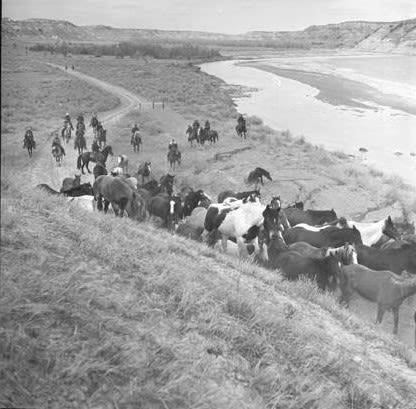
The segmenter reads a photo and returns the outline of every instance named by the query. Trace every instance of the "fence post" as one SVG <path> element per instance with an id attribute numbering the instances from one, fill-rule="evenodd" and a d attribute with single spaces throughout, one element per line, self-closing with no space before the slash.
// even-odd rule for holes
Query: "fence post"
<path id="1" fill-rule="evenodd" d="M 152 107 L 153 111 L 155 107 L 155 103 L 153 100 L 152 102 Z"/>
<path id="2" fill-rule="evenodd" d="M 162 99 L 162 109 L 164 112 L 165 105 L 165 101 L 166 100 Z"/>

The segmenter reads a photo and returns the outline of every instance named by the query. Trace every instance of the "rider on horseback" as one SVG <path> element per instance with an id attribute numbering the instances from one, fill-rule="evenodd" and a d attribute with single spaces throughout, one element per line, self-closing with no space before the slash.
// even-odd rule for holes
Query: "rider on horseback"
<path id="1" fill-rule="evenodd" d="M 100 151 L 98 142 L 96 141 L 98 140 L 94 140 L 91 146 L 91 151 L 94 153 L 98 153 Z"/>
<path id="2" fill-rule="evenodd" d="M 210 130 L 210 124 L 209 120 L 206 120 L 205 125 L 205 130 L 208 131 Z"/>
<path id="3" fill-rule="evenodd" d="M 56 135 L 52 142 L 52 149 L 56 146 L 58 146 L 61 150 L 63 155 L 67 155 L 65 153 L 65 151 L 62 145 L 61 146 L 61 141 L 58 135 Z"/>
<path id="4" fill-rule="evenodd" d="M 29 127 L 26 131 L 24 137 L 24 143 L 23 148 L 25 148 L 30 142 L 34 148 L 36 148 L 36 144 L 34 138 L 33 132 L 31 127 Z"/>
<path id="5" fill-rule="evenodd" d="M 95 128 L 97 127 L 98 123 L 97 114 L 95 113 L 94 112 L 90 121 L 90 125 L 88 126 Z"/>
<path id="6" fill-rule="evenodd" d="M 168 146 L 168 150 L 171 151 L 171 150 L 178 151 L 178 144 L 174 138 L 173 137 Z"/>
<path id="7" fill-rule="evenodd" d="M 65 130 L 69 124 L 71 130 L 75 129 L 73 127 L 69 113 L 66 113 L 64 119 L 64 127 L 63 127 L 61 132 L 61 136 L 64 137 L 64 134 Z"/>
<path id="8" fill-rule="evenodd" d="M 81 131 L 83 135 L 85 132 L 85 127 L 84 118 L 82 114 L 80 114 L 77 118 L 77 126 L 76 124 L 77 131 Z"/>
<path id="9" fill-rule="evenodd" d="M 137 123 L 135 123 L 132 128 L 131 130 L 131 134 L 134 135 L 136 131 L 139 131 L 139 127 Z"/>
<path id="10" fill-rule="evenodd" d="M 139 126 L 135 123 L 131 130 L 131 145 L 134 145 L 135 139 L 136 141 L 136 136 L 140 137 L 141 135 L 140 136 Z"/>

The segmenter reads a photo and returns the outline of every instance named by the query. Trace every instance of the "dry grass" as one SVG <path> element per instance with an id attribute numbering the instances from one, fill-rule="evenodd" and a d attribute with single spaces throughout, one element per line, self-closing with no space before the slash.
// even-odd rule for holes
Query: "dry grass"
<path id="1" fill-rule="evenodd" d="M 93 407 L 107 400 L 113 401 L 116 407 L 219 407 L 224 408 L 257 407 L 305 408 L 362 407 L 409 407 L 416 394 L 416 385 L 413 371 L 416 366 L 416 355 L 386 335 L 381 334 L 339 308 L 332 297 L 321 293 L 310 282 L 288 283 L 278 275 L 246 262 L 239 261 L 147 225 L 79 211 L 60 198 L 51 198 L 37 191 L 22 193 L 16 182 L 9 181 L 10 202 L 2 202 L 2 276 L 0 349 L 3 361 L 0 403 L 6 406 L 44 406 L 48 399 L 58 407 L 87 404 Z"/>
<path id="2" fill-rule="evenodd" d="M 50 197 L 33 189 L 29 165 L 23 170 L 15 163 L 6 173 L 2 167 L 0 314 L 0 406 L 68 408 L 72 407 L 161 408 L 412 408 L 416 398 L 415 353 L 392 337 L 341 308 L 331 295 L 320 293 L 311 282 L 286 282 L 277 272 L 267 271 L 246 260 L 240 261 L 180 237 L 170 235 L 149 225 L 83 212 L 72 207 L 63 199 Z M 236 113 L 228 96 L 222 92 L 219 82 L 182 65 L 149 63 L 102 58 L 94 73 L 149 97 L 157 85 L 160 91 L 169 82 L 169 100 L 183 115 L 171 110 L 129 114 L 110 128 L 111 142 L 119 152 L 129 152 L 129 126 L 139 119 L 143 126 L 144 150 L 135 158 L 129 153 L 131 165 L 148 158 L 154 162 L 158 176 L 166 170 L 166 145 L 171 135 L 184 135 L 185 125 L 195 117 L 214 118 L 213 125 L 220 130 L 220 147 L 183 148 L 184 166 L 177 171 L 178 185 L 202 186 L 213 196 L 225 187 L 242 187 L 242 177 L 257 160 L 272 166 L 277 180 L 268 188 L 294 195 L 293 181 L 279 182 L 291 176 L 288 170 L 295 162 L 298 172 L 317 173 L 329 170 L 318 163 L 328 154 L 293 140 L 289 132 L 279 135 L 264 127 L 257 118 L 250 119 L 251 140 L 241 141 L 232 134 Z M 352 163 L 329 153 L 331 172 L 338 180 L 323 177 L 316 182 L 303 182 L 311 191 L 330 192 L 344 180 L 349 190 L 357 175 L 345 176 L 342 169 Z M 34 62 L 30 67 L 43 80 L 60 77 Z M 225 163 L 212 160 L 215 153 L 235 151 Z M 42 109 L 29 113 L 31 123 L 37 123 L 46 113 Z M 75 65 L 92 73 L 94 63 L 86 58 L 84 67 L 80 62 Z M 185 88 L 195 76 L 196 94 L 189 95 L 193 88 Z M 17 156 L 15 145 L 9 144 L 5 153 Z M 185 100 L 183 104 L 172 97 L 175 92 Z M 271 143 L 259 144 L 265 134 Z M 365 188 L 358 188 L 355 195 L 362 196 Z M 133 85 L 130 74 L 138 71 Z"/>

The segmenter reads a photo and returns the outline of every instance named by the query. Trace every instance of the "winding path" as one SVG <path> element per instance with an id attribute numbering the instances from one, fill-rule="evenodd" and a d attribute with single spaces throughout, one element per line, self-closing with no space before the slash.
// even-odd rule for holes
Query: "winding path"
<path id="1" fill-rule="evenodd" d="M 73 135 L 68 145 L 64 145 L 66 155 L 63 159 L 61 167 L 58 167 L 51 153 L 51 137 L 43 146 L 39 160 L 36 163 L 31 172 L 33 184 L 43 183 L 47 183 L 52 187 L 59 190 L 63 179 L 67 177 L 73 177 L 76 170 L 76 162 L 78 155 L 77 151 L 73 148 L 74 140 Z M 115 86 L 106 82 L 74 70 L 65 70 L 65 67 L 55 64 L 47 63 L 47 65 L 60 70 L 81 80 L 87 82 L 112 94 L 120 99 L 120 104 L 114 109 L 99 113 L 100 120 L 107 125 L 116 122 L 121 118 L 133 110 L 138 108 L 140 104 L 147 102 L 144 98 L 139 97 L 132 93 L 121 87 Z M 93 183 L 93 176 L 87 173 L 80 178 L 82 183 L 89 182 Z M 92 130 L 87 126 L 86 136 L 88 145 L 88 141 L 92 140 Z M 91 170 L 95 164 L 90 165 Z"/>

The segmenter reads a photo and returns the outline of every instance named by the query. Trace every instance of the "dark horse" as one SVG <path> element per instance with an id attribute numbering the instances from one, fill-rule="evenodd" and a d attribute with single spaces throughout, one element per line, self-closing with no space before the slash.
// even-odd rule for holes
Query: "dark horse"
<path id="1" fill-rule="evenodd" d="M 201 128 L 200 132 L 199 133 L 199 142 L 200 144 L 204 144 L 207 140 L 208 141 L 212 144 L 217 142 L 219 138 L 218 136 L 218 132 L 216 130 L 204 129 Z"/>
<path id="2" fill-rule="evenodd" d="M 59 167 L 60 166 L 61 166 L 63 156 L 65 156 L 65 151 L 63 147 L 59 144 L 53 144 L 52 149 L 52 154 L 56 161 Z"/>
<path id="3" fill-rule="evenodd" d="M 78 154 L 80 155 L 87 149 L 85 135 L 84 137 L 84 133 L 81 129 L 77 129 L 76 131 L 76 135 L 74 143 L 74 149 L 78 149 Z"/>
<path id="4" fill-rule="evenodd" d="M 218 194 L 218 203 L 223 203 L 223 201 L 227 198 L 232 197 L 238 199 L 246 199 L 252 196 L 258 197 L 260 200 L 261 196 L 261 195 L 259 190 L 254 190 L 242 192 L 235 192 L 231 190 L 225 190 L 227 191 L 223 191 Z"/>
<path id="5" fill-rule="evenodd" d="M 170 195 L 172 195 L 173 191 L 173 187 L 175 175 L 172 175 L 168 173 L 160 178 L 160 191 L 168 193 Z"/>
<path id="6" fill-rule="evenodd" d="M 193 145 L 193 142 L 194 140 L 198 142 L 198 133 L 196 129 L 195 129 L 190 125 L 189 125 L 186 131 L 186 135 L 188 135 L 188 142 L 190 142 L 192 148 Z"/>
<path id="7" fill-rule="evenodd" d="M 103 175 L 107 175 L 108 173 L 108 172 L 104 163 L 98 162 L 93 169 L 94 180 L 95 179 L 97 179 L 97 177 Z"/>
<path id="8" fill-rule="evenodd" d="M 243 137 L 246 139 L 247 133 L 246 125 L 245 122 L 240 122 L 236 125 L 235 129 L 237 133 L 238 136 Z"/>
<path id="9" fill-rule="evenodd" d="M 351 228 L 344 228 L 330 227 L 317 231 L 312 231 L 299 227 L 294 227 L 286 230 L 283 234 L 286 243 L 291 244 L 297 242 L 305 242 L 316 247 L 340 247 L 346 243 L 355 244 L 362 244 L 361 234 L 355 227 Z M 287 212 L 288 208 L 284 211 Z"/>
<path id="10" fill-rule="evenodd" d="M 106 145 L 106 134 L 107 130 L 102 127 L 98 128 L 97 136 L 97 140 L 100 148 L 105 147 Z"/>
<path id="11" fill-rule="evenodd" d="M 139 132 L 135 132 L 131 139 L 131 144 L 133 147 L 134 152 L 140 152 L 140 145 L 142 144 L 142 140 Z"/>
<path id="12" fill-rule="evenodd" d="M 50 187 L 49 185 L 45 184 L 37 184 L 36 188 L 44 191 L 50 194 L 55 195 L 60 195 L 72 197 L 75 197 L 87 195 L 93 195 L 92 185 L 88 182 L 89 183 L 84 183 L 72 188 L 67 190 L 64 192 L 59 192 Z"/>
<path id="13" fill-rule="evenodd" d="M 23 148 L 26 148 L 28 151 L 29 157 L 33 157 L 32 156 L 33 149 L 36 149 L 36 144 L 33 138 L 33 136 L 25 136 Z"/>
<path id="14" fill-rule="evenodd" d="M 102 151 L 97 153 L 93 153 L 89 151 L 85 152 L 80 155 L 79 156 L 77 160 L 77 169 L 81 169 L 83 175 L 84 173 L 84 166 L 86 166 L 88 172 L 91 173 L 89 169 L 88 165 L 90 161 L 95 162 L 100 162 L 104 164 L 105 164 L 108 157 L 108 155 L 113 155 L 113 153 L 111 145 L 106 145 Z"/>
<path id="15" fill-rule="evenodd" d="M 176 162 L 179 165 L 181 165 L 181 153 L 179 150 L 175 149 L 170 149 L 167 155 L 167 159 L 169 163 L 171 168 L 175 169 Z"/>
<path id="16" fill-rule="evenodd" d="M 268 246 L 268 261 L 265 265 L 271 269 L 280 269 L 286 278 L 290 280 L 295 280 L 303 275 L 311 279 L 316 279 L 318 287 L 323 290 L 329 289 L 334 290 L 336 286 L 336 279 L 339 275 L 340 269 L 337 258 L 333 256 L 325 257 L 321 259 L 302 255 L 296 251 L 291 251 L 284 242 L 283 237 L 279 234 L 273 235 Z"/>
<path id="17" fill-rule="evenodd" d="M 164 226 L 168 228 L 169 231 L 173 232 L 175 228 L 175 224 L 177 224 L 182 217 L 183 214 L 182 209 L 181 200 L 179 196 L 170 196 L 162 193 L 152 197 L 149 201 L 148 210 L 150 215 L 156 216 L 161 218 L 164 222 Z"/>
<path id="18" fill-rule="evenodd" d="M 263 177 L 267 178 L 268 180 L 272 181 L 272 178 L 269 172 L 262 168 L 258 167 L 249 173 L 247 180 L 247 184 L 255 184 L 255 188 L 257 189 L 259 184 L 264 185 Z"/>
<path id="19" fill-rule="evenodd" d="M 286 215 L 291 225 L 294 226 L 301 223 L 305 223 L 313 226 L 317 226 L 332 222 L 338 219 L 338 218 L 334 210 L 302 210 L 298 208 L 294 207 L 289 207 L 285 209 Z"/>
<path id="20" fill-rule="evenodd" d="M 145 217 L 146 205 L 144 201 L 122 178 L 103 175 L 98 177 L 94 183 L 93 188 L 94 196 L 97 201 L 97 210 L 103 210 L 103 205 L 102 200 L 104 200 L 104 212 L 107 213 L 110 202 L 116 215 L 122 217 L 125 210 L 128 216 L 129 217 L 135 220 L 143 220 Z"/>
<path id="21" fill-rule="evenodd" d="M 144 183 L 144 178 L 146 178 L 150 179 L 151 177 L 151 162 L 149 161 L 147 161 L 139 165 L 138 171 L 137 174 L 137 180 L 141 174 L 142 180 L 141 184 L 143 185 Z"/>
<path id="22" fill-rule="evenodd" d="M 183 215 L 185 216 L 189 216 L 192 212 L 193 209 L 200 205 L 201 201 L 202 202 L 206 203 L 207 199 L 210 203 L 211 202 L 209 198 L 204 192 L 203 190 L 199 190 L 197 191 L 193 191 L 188 193 L 185 197 L 183 209 Z"/>
<path id="23" fill-rule="evenodd" d="M 400 275 L 404 269 L 411 274 L 416 274 L 416 244 L 410 242 L 395 249 L 380 249 L 363 245 L 356 246 L 356 250 L 358 255 L 358 262 L 363 265 L 374 270 L 388 270 Z"/>

